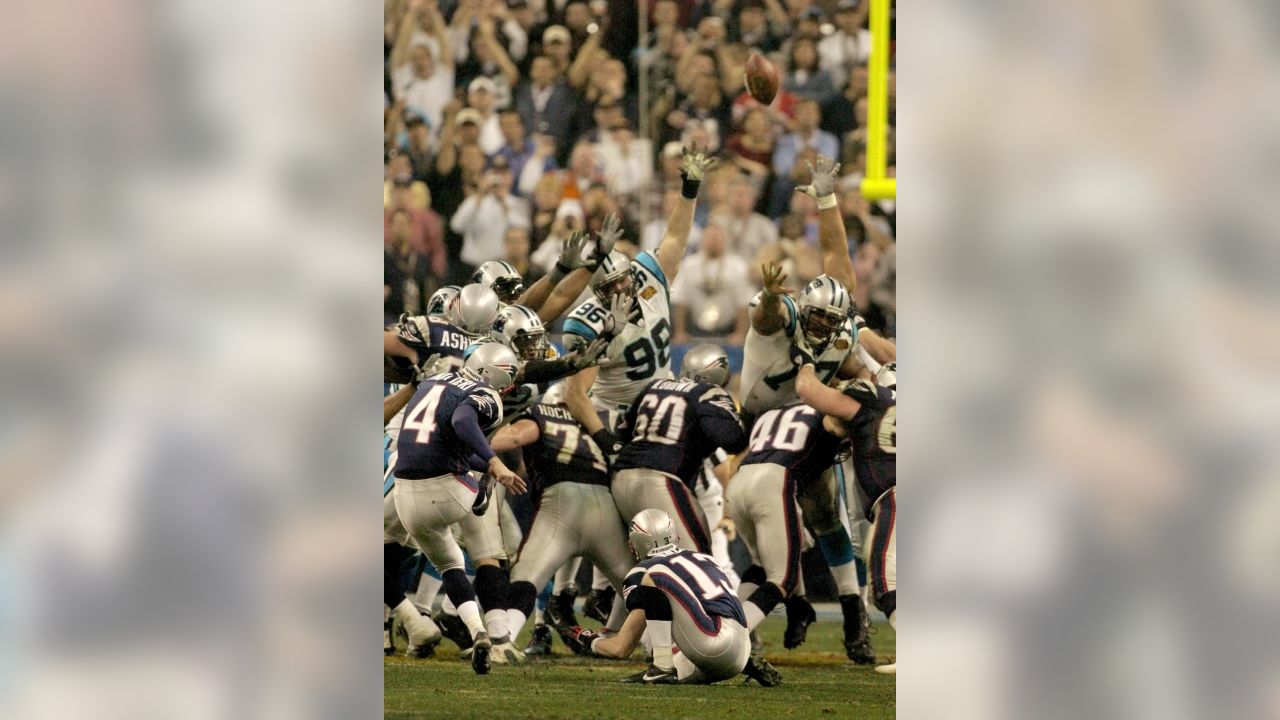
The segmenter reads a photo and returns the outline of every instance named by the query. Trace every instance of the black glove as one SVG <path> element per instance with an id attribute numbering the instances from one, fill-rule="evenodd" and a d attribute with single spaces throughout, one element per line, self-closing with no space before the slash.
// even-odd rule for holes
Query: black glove
<path id="1" fill-rule="evenodd" d="M 592 434 L 592 438 L 606 455 L 611 458 L 619 453 L 622 448 L 622 443 L 615 434 L 606 428 L 602 428 Z"/>
<path id="2" fill-rule="evenodd" d="M 789 351 L 791 360 L 796 367 L 802 367 L 806 364 L 816 364 L 816 360 L 809 352 L 795 344 L 792 344 Z"/>
<path id="3" fill-rule="evenodd" d="M 561 627 L 557 629 L 565 645 L 577 655 L 587 656 L 592 654 L 591 646 L 593 641 L 601 636 L 597 632 L 577 626 L 570 628 Z"/>

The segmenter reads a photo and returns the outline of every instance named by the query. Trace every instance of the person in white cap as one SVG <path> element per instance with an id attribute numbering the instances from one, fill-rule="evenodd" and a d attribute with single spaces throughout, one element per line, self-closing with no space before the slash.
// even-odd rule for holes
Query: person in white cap
<path id="1" fill-rule="evenodd" d="M 494 82 L 487 77 L 475 77 L 469 84 L 467 95 L 468 106 L 478 112 L 480 117 L 479 125 L 480 131 L 479 144 L 486 155 L 492 155 L 498 152 L 505 143 L 499 121 L 498 114 L 494 112 L 496 89 Z"/>
<path id="2" fill-rule="evenodd" d="M 398 30 L 391 57 L 393 91 L 397 100 L 403 100 L 407 110 L 412 110 L 424 117 L 432 128 L 441 128 L 443 107 L 452 99 L 454 84 L 454 57 L 445 23 L 434 3 L 410 4 Z M 429 38 L 415 38 L 415 29 L 424 15 L 426 19 L 425 26 L 431 34 Z"/>

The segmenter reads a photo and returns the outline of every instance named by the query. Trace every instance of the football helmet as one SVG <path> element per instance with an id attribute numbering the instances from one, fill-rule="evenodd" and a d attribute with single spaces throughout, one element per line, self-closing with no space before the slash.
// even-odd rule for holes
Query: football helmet
<path id="1" fill-rule="evenodd" d="M 628 308 L 635 303 L 636 283 L 630 260 L 625 254 L 615 250 L 611 252 L 601 261 L 590 282 L 591 290 L 606 310 L 610 307 L 612 299 L 616 296 L 621 296 L 627 300 Z"/>
<path id="2" fill-rule="evenodd" d="M 546 332 L 545 327 L 539 316 L 529 308 L 519 305 L 510 305 L 500 311 L 490 330 L 490 338 L 503 343 L 514 350 L 521 360 L 540 360 L 546 358 Z"/>
<path id="3" fill-rule="evenodd" d="M 652 508 L 641 511 L 633 517 L 629 526 L 629 543 L 634 555 L 640 559 L 675 550 L 678 537 L 670 516 L 662 510 Z"/>
<path id="4" fill-rule="evenodd" d="M 730 369 L 727 355 L 721 347 L 714 344 L 699 344 L 688 350 L 683 358 L 680 375 L 681 379 L 710 383 L 722 387 L 726 386 L 730 378 Z"/>
<path id="5" fill-rule="evenodd" d="M 446 319 L 464 332 L 474 337 L 487 333 L 499 312 L 500 302 L 493 290 L 481 284 L 474 283 L 463 287 L 447 307 L 445 314 Z"/>
<path id="6" fill-rule="evenodd" d="M 821 346 L 828 342 L 846 320 L 853 305 L 852 299 L 842 283 L 824 274 L 815 278 L 803 288 L 797 301 L 799 320 L 805 340 L 812 346 Z"/>
<path id="7" fill-rule="evenodd" d="M 482 264 L 472 277 L 471 282 L 481 284 L 492 289 L 503 303 L 510 304 L 515 302 L 525 290 L 522 277 L 509 262 L 498 260 L 491 260 Z"/>
<path id="8" fill-rule="evenodd" d="M 477 345 L 466 359 L 462 374 L 470 379 L 484 382 L 499 392 L 503 392 L 512 386 L 519 368 L 519 362 L 514 352 L 503 344 L 494 342 Z"/>
<path id="9" fill-rule="evenodd" d="M 429 298 L 427 306 L 427 314 L 439 317 L 443 317 L 449 304 L 458 295 L 460 288 L 454 285 L 448 285 L 440 288 Z"/>
<path id="10" fill-rule="evenodd" d="M 878 385 L 896 390 L 896 362 L 890 361 L 879 368 L 875 374 L 874 378 L 877 385 Z"/>
<path id="11" fill-rule="evenodd" d="M 549 387 L 539 400 L 539 402 L 550 405 L 563 404 L 566 390 L 566 386 L 564 382 L 557 382 Z"/>

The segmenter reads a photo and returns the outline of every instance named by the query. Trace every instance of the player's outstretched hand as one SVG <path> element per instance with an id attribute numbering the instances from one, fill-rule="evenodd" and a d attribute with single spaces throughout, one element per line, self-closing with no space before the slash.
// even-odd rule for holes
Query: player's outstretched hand
<path id="1" fill-rule="evenodd" d="M 617 212 L 612 212 L 607 215 L 597 236 L 596 248 L 590 260 L 597 266 L 614 248 L 623 235 L 620 218 Z"/>
<path id="2" fill-rule="evenodd" d="M 612 297 L 603 324 L 604 333 L 612 337 L 620 334 L 625 327 L 629 319 L 631 309 L 629 300 L 620 294 Z"/>
<path id="3" fill-rule="evenodd" d="M 766 294 L 771 295 L 783 295 L 792 292 L 784 285 L 787 278 L 781 264 L 769 262 L 762 265 L 762 270 L 763 288 Z"/>
<path id="4" fill-rule="evenodd" d="M 834 194 L 836 179 L 840 166 L 833 158 L 819 154 L 817 158 L 817 165 L 805 161 L 811 175 L 810 184 L 797 186 L 796 190 L 816 199 Z"/>
<path id="5" fill-rule="evenodd" d="M 600 637 L 599 633 L 577 626 L 570 628 L 557 628 L 564 644 L 577 655 L 592 655 L 591 645 L 594 640 Z"/>
<path id="6" fill-rule="evenodd" d="M 709 157 L 695 148 L 691 149 L 682 147 L 682 154 L 681 175 L 687 179 L 698 181 L 703 180 L 707 172 L 717 164 L 718 159 L 714 157 Z"/>
<path id="7" fill-rule="evenodd" d="M 572 362 L 573 367 L 578 370 L 594 366 L 599 363 L 601 357 L 607 348 L 610 342 L 609 338 L 600 337 L 583 346 L 581 346 L 572 353 L 573 357 Z"/>
<path id="8" fill-rule="evenodd" d="M 523 480 L 515 473 L 508 468 L 496 455 L 489 463 L 489 472 L 495 480 L 501 484 L 514 494 L 523 494 L 526 490 L 526 486 Z"/>
<path id="9" fill-rule="evenodd" d="M 564 242 L 556 265 L 566 274 L 578 268 L 594 269 L 592 261 L 583 258 L 582 251 L 588 237 L 587 233 L 583 231 L 575 231 Z"/>

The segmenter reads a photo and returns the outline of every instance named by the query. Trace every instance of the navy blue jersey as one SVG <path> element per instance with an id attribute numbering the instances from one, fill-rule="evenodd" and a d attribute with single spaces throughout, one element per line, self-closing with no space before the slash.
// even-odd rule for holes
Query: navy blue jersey
<path id="1" fill-rule="evenodd" d="M 501 398 L 493 388 L 482 382 L 470 380 L 457 373 L 447 373 L 424 380 L 408 405 L 403 426 L 400 431 L 395 476 L 401 479 L 425 479 L 450 474 L 467 476 L 471 468 L 468 461 L 469 451 L 453 430 L 452 415 L 463 403 L 474 408 L 482 430 L 487 430 L 499 424 L 503 418 Z"/>
<path id="2" fill-rule="evenodd" d="M 719 634 L 722 618 L 731 618 L 745 627 L 747 623 L 742 605 L 731 588 L 729 580 L 711 556 L 687 550 L 647 558 L 631 569 L 624 580 L 623 595 L 629 610 L 639 609 L 631 599 L 632 591 L 639 586 L 647 574 L 655 586 L 664 592 L 672 602 L 674 611 L 677 604 L 695 621 L 701 631 L 709 635 Z"/>
<path id="3" fill-rule="evenodd" d="M 864 511 L 870 516 L 872 505 L 885 492 L 896 485 L 896 391 L 865 380 L 857 380 L 844 389 L 844 393 L 862 405 L 848 425 L 852 447 L 853 463 L 858 483 L 865 497 Z"/>
<path id="4" fill-rule="evenodd" d="M 634 468 L 654 469 L 677 477 L 692 488 L 704 460 L 720 447 L 734 454 L 746 448 L 746 432 L 731 396 L 721 387 L 707 383 L 677 380 L 658 380 L 647 385 L 632 405 L 626 417 L 626 426 L 631 432 L 631 440 L 625 445 L 614 464 L 615 470 Z"/>
<path id="5" fill-rule="evenodd" d="M 538 403 L 531 406 L 524 417 L 537 423 L 540 435 L 538 442 L 522 448 L 532 491 L 538 492 L 559 482 L 574 482 L 609 486 L 608 465 L 600 448 L 564 406 Z"/>
<path id="6" fill-rule="evenodd" d="M 788 478 L 796 483 L 798 488 L 817 480 L 825 470 L 831 467 L 844 440 L 834 435 L 823 426 L 823 415 L 813 408 L 799 401 L 762 413 L 753 427 L 748 452 L 741 465 L 771 463 L 786 467 Z"/>
<path id="7" fill-rule="evenodd" d="M 438 356 L 443 360 L 434 372 L 451 372 L 460 369 L 463 363 L 464 350 L 475 341 L 459 328 L 440 317 L 432 316 L 403 317 L 396 327 L 397 338 L 406 346 L 415 350 L 418 354 L 418 362 L 421 363 L 433 356 Z"/>

